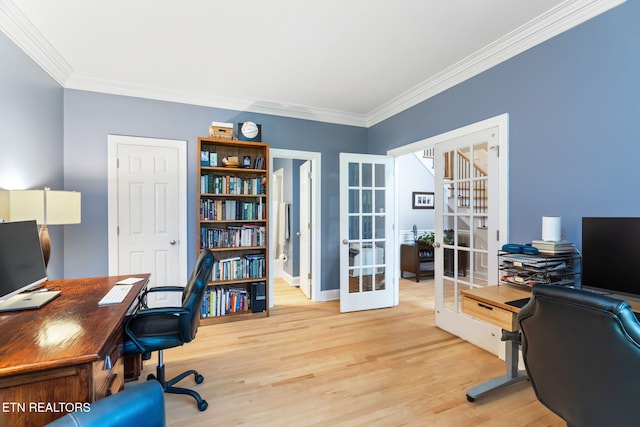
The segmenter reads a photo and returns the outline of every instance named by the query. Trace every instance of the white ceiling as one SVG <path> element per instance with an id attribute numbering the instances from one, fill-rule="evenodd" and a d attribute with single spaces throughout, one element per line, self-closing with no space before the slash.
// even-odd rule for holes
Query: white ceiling
<path id="1" fill-rule="evenodd" d="M 0 0 L 0 28 L 64 87 L 303 118 L 361 126 L 371 126 L 623 2 L 619 0 L 326 0 L 316 2 L 292 0 Z"/>

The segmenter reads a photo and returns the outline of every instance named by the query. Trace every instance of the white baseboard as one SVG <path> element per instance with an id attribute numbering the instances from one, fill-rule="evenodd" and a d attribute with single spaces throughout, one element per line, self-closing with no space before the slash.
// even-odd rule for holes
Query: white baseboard
<path id="1" fill-rule="evenodd" d="M 292 286 L 299 287 L 300 280 L 299 276 L 295 276 L 295 277 L 287 273 L 286 271 L 282 270 L 279 277 L 283 280 L 288 284 Z"/>
<path id="2" fill-rule="evenodd" d="M 338 300 L 340 299 L 340 290 L 338 289 L 330 289 L 332 290 L 328 290 L 322 291 L 320 293 L 319 300 L 320 302 L 324 302 Z"/>

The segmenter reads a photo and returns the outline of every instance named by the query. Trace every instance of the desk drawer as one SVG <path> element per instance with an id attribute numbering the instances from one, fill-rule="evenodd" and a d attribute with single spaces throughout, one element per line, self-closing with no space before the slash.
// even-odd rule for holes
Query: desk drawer
<path id="1" fill-rule="evenodd" d="M 471 316 L 479 320 L 482 320 L 509 331 L 516 331 L 519 329 L 517 321 L 517 314 L 511 311 L 482 302 L 465 296 L 463 299 L 463 305 L 462 309 L 463 313 Z"/>
<path id="2" fill-rule="evenodd" d="M 103 358 L 93 363 L 94 396 L 95 401 L 116 393 L 122 389 L 124 384 L 124 358 L 121 353 L 122 345 L 118 342 L 114 342 L 107 346 L 108 350 Z"/>

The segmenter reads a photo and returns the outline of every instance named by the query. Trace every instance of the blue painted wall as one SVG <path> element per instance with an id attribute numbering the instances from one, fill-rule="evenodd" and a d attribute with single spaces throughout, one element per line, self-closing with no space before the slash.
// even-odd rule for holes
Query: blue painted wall
<path id="1" fill-rule="evenodd" d="M 234 123 L 250 120 L 262 124 L 262 138 L 274 148 L 322 152 L 322 174 L 323 204 L 321 211 L 323 238 L 322 258 L 323 274 L 321 289 L 337 289 L 339 281 L 339 261 L 337 247 L 339 243 L 338 194 L 333 189 L 338 187 L 338 159 L 340 151 L 365 152 L 367 131 L 363 128 L 259 114 L 247 113 L 183 104 L 65 89 L 64 106 L 65 160 L 65 182 L 68 187 L 83 191 L 83 223 L 67 230 L 65 252 L 66 272 L 71 275 L 80 277 L 108 274 L 107 195 L 107 134 L 117 134 L 183 140 L 188 141 L 188 184 L 187 202 L 189 267 L 195 262 L 196 210 L 196 186 L 199 182 L 196 177 L 197 137 L 208 135 L 208 126 L 213 120 Z M 87 242 L 91 242 L 91 253 L 87 253 Z"/>
<path id="2" fill-rule="evenodd" d="M 581 217 L 586 216 L 640 216 L 640 199 L 637 188 L 640 177 L 640 27 L 640 1 L 630 0 L 622 5 L 515 57 L 447 91 L 369 129 L 369 152 L 378 153 L 504 113 L 509 113 L 510 146 L 509 207 L 510 241 L 524 243 L 541 237 L 541 216 L 563 216 L 563 234 L 581 247 Z"/>
<path id="3" fill-rule="evenodd" d="M 55 190 L 64 190 L 63 173 L 63 142 L 62 119 L 63 89 L 29 57 L 2 33 L 0 33 L 0 188 L 9 189 L 29 189 L 49 187 Z M 49 231 L 51 242 L 51 256 L 48 268 L 48 274 L 51 279 L 59 279 L 63 277 L 63 264 L 64 229 L 73 226 L 50 226 Z"/>

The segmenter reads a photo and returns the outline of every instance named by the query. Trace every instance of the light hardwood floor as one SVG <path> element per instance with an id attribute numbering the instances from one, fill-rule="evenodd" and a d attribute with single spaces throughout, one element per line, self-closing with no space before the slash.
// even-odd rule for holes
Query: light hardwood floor
<path id="1" fill-rule="evenodd" d="M 200 392 L 210 405 L 206 412 L 199 412 L 190 396 L 165 395 L 168 426 L 506 426 L 565 426 L 563 422 L 537 401 L 528 382 L 518 384 L 479 399 L 472 404 L 466 400 L 466 389 L 504 373 L 504 361 L 434 326 L 433 281 L 416 282 L 401 279 L 400 306 L 388 309 L 339 314 L 339 302 L 315 303 L 307 301 L 298 289 L 278 282 L 275 288 L 275 307 L 267 318 L 200 327 L 196 340 L 182 347 L 165 351 L 165 361 L 168 378 L 191 367 L 205 376 L 204 384 L 195 385 L 191 377 L 181 383 Z M 156 354 L 146 363 L 143 377 L 155 370 Z"/>

